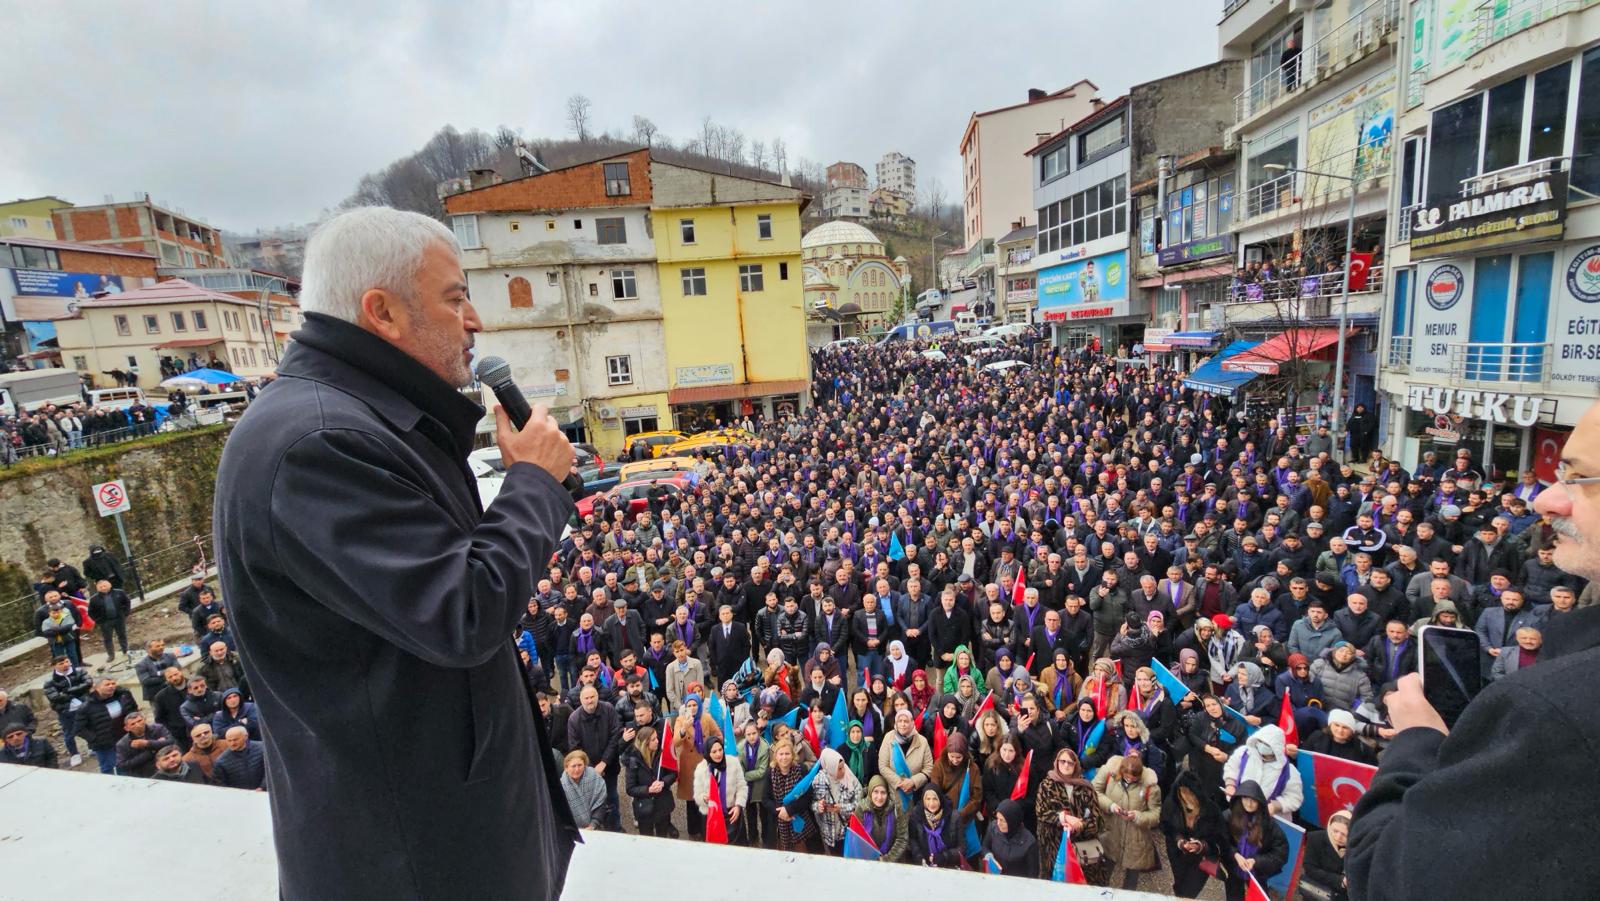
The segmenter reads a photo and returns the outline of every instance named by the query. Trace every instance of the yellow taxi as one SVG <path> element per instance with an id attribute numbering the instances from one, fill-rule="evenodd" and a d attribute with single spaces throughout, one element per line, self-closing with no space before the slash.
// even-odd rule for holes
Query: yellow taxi
<path id="1" fill-rule="evenodd" d="M 662 430 L 637 433 L 626 437 L 624 441 L 624 455 L 630 453 L 636 444 L 644 444 L 647 454 L 654 454 L 660 447 L 681 441 L 688 437 L 686 433 L 674 430 Z"/>
<path id="2" fill-rule="evenodd" d="M 657 449 L 658 458 L 669 457 L 691 457 L 698 454 L 711 455 L 729 454 L 736 449 L 749 448 L 752 440 L 733 434 L 710 433 L 697 435 L 676 443 L 663 446 Z"/>
<path id="3" fill-rule="evenodd" d="M 675 473 L 690 472 L 697 472 L 703 476 L 706 466 L 690 457 L 661 457 L 652 459 L 623 464 L 619 469 L 620 481 L 626 482 L 644 478 L 659 477 Z"/>

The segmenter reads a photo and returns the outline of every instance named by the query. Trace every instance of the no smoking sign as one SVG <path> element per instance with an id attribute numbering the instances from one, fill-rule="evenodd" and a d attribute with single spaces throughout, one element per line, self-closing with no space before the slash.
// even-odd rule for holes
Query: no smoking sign
<path id="1" fill-rule="evenodd" d="M 122 480 L 118 479 L 94 485 L 92 491 L 99 514 L 103 517 L 126 512 L 131 508 L 131 503 Z"/>

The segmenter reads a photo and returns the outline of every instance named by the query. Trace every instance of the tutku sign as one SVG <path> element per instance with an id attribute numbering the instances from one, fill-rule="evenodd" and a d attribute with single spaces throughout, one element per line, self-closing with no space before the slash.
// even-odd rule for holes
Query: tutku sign
<path id="1" fill-rule="evenodd" d="M 1534 426 L 1547 399 L 1538 396 L 1518 395 L 1500 392 L 1445 388 L 1412 384 L 1407 386 L 1407 405 L 1411 410 L 1441 417 L 1451 413 L 1464 417 L 1478 419 L 1500 424 L 1512 424 L 1524 427 Z"/>
<path id="2" fill-rule="evenodd" d="M 1567 196 L 1567 176 L 1565 172 L 1554 172 L 1523 183 L 1460 199 L 1418 208 L 1413 214 L 1410 248 L 1412 259 L 1418 259 L 1511 244 L 1559 237 L 1563 234 Z"/>

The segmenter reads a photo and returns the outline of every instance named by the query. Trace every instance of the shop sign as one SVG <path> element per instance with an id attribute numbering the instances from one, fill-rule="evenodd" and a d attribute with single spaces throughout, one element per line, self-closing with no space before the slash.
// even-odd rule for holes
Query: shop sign
<path id="1" fill-rule="evenodd" d="M 531 398 L 558 396 L 564 396 L 567 392 L 566 382 L 556 382 L 554 383 L 528 385 L 522 388 L 524 395 Z"/>
<path id="2" fill-rule="evenodd" d="M 1420 208 L 1414 211 L 1410 247 L 1414 259 L 1555 237 L 1563 234 L 1567 196 L 1567 175 L 1563 172 L 1554 172 L 1528 182 L 1453 201 Z"/>
<path id="3" fill-rule="evenodd" d="M 681 367 L 676 367 L 676 386 L 683 387 L 729 384 L 734 381 L 734 370 L 731 364 L 723 363 Z"/>
<path id="4" fill-rule="evenodd" d="M 1573 393 L 1583 394 L 1593 391 L 1593 386 L 1600 381 L 1600 324 L 1600 243 L 1590 241 L 1565 245 L 1557 264 L 1558 288 L 1554 296 L 1548 333 L 1552 342 L 1550 381 L 1569 385 L 1576 383 Z"/>
<path id="5" fill-rule="evenodd" d="M 1546 401 L 1545 397 L 1486 391 L 1407 385 L 1407 406 L 1414 411 L 1432 414 L 1442 420 L 1453 412 L 1458 416 L 1483 420 L 1499 424 L 1512 424 L 1523 427 L 1533 426 L 1538 420 Z M 1428 433 L 1437 437 L 1435 429 L 1429 429 Z"/>
<path id="6" fill-rule="evenodd" d="M 1211 257 L 1233 253 L 1235 249 L 1234 240 L 1230 233 L 1217 236 L 1161 247 L 1159 251 L 1159 265 L 1164 266 L 1171 266 Z"/>
<path id="7" fill-rule="evenodd" d="M 1113 304 L 1089 307 L 1082 306 L 1041 310 L 1041 319 L 1045 322 L 1062 322 L 1108 318 L 1126 314 L 1127 302 L 1118 302 Z"/>
<path id="8" fill-rule="evenodd" d="M 1434 438 L 1436 442 L 1446 444 L 1460 443 L 1461 435 L 1460 431 L 1454 428 L 1451 418 L 1446 415 L 1438 415 L 1434 417 L 1433 425 L 1424 429 L 1424 433 Z"/>
<path id="9" fill-rule="evenodd" d="M 620 409 L 619 414 L 620 418 L 627 418 L 648 417 L 658 415 L 658 409 L 654 406 L 637 406 L 633 407 L 625 407 Z"/>

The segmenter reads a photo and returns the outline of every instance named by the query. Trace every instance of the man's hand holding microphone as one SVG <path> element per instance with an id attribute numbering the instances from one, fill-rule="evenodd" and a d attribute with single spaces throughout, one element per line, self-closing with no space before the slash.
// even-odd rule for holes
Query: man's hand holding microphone
<path id="1" fill-rule="evenodd" d="M 476 368 L 479 381 L 491 388 L 499 402 L 494 411 L 497 426 L 496 439 L 504 466 L 508 467 L 519 462 L 528 462 L 543 468 L 559 481 L 581 485 L 574 473 L 575 454 L 572 445 L 544 404 L 537 404 L 531 407 L 512 379 L 509 364 L 500 357 L 491 356 L 480 359 Z"/>

